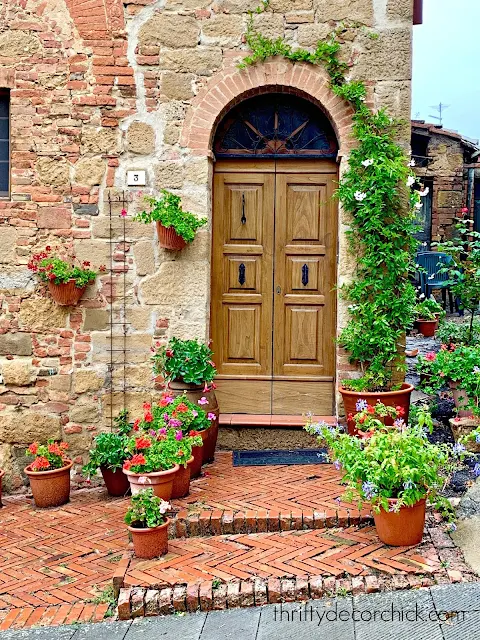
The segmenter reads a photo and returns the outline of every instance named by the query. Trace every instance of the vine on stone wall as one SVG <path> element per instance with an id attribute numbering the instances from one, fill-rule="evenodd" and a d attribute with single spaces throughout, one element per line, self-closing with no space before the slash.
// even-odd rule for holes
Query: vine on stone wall
<path id="1" fill-rule="evenodd" d="M 350 319 L 340 335 L 339 342 L 349 353 L 351 362 L 361 365 L 363 376 L 358 380 L 341 381 L 350 389 L 377 391 L 391 388 L 393 369 L 405 370 L 403 360 L 398 360 L 398 350 L 406 330 L 412 326 L 414 317 L 415 290 L 409 279 L 413 266 L 413 257 L 418 243 L 414 236 L 417 229 L 415 222 L 415 209 L 421 206 L 419 192 L 411 189 L 416 180 L 411 168 L 412 163 L 396 140 L 401 122 L 390 117 L 383 108 L 374 113 L 366 104 L 367 90 L 363 81 L 346 81 L 347 65 L 338 58 L 341 48 L 338 36 L 343 27 L 333 31 L 328 39 L 319 41 L 314 51 L 292 47 L 280 38 L 271 40 L 255 30 L 253 16 L 268 9 L 269 0 L 264 0 L 261 6 L 250 15 L 245 39 L 252 53 L 239 65 L 242 69 L 273 56 L 281 56 L 293 62 L 302 62 L 324 66 L 329 75 L 331 88 L 334 93 L 351 104 L 353 109 L 353 136 L 357 143 L 348 160 L 348 168 L 341 179 L 336 194 L 344 209 L 352 215 L 348 233 L 349 249 L 357 258 L 356 272 L 352 283 L 342 287 L 341 295 L 350 302 L 348 308 Z"/>

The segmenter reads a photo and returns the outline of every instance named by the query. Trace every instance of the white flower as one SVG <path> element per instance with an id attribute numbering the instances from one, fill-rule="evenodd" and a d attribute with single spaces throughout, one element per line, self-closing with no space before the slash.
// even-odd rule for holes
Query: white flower
<path id="1" fill-rule="evenodd" d="M 418 203 L 414 203 L 416 204 L 414 205 L 416 209 L 421 209 L 423 206 L 424 205 L 420 202 L 416 202 Z"/>
<path id="2" fill-rule="evenodd" d="M 417 269 L 421 267 L 420 266 L 417 262 L 415 265 L 415 266 Z M 420 289 L 420 287 L 417 288 Z"/>
<path id="3" fill-rule="evenodd" d="M 423 293 L 419 296 L 419 300 L 420 298 L 421 300 L 425 298 L 425 294 Z"/>
<path id="4" fill-rule="evenodd" d="M 361 164 L 365 167 L 366 167 L 370 166 L 374 164 L 374 160 L 372 159 L 367 159 L 363 161 L 362 162 Z"/>
<path id="5" fill-rule="evenodd" d="M 413 176 L 408 176 L 407 181 L 406 183 L 407 187 L 411 187 L 416 181 L 415 177 Z"/>
<path id="6" fill-rule="evenodd" d="M 358 202 L 362 202 L 365 199 L 367 194 L 363 192 L 359 191 L 357 191 L 354 193 L 354 197 Z"/>
<path id="7" fill-rule="evenodd" d="M 429 276 L 428 277 L 429 280 L 433 280 L 435 275 L 436 274 L 432 274 Z"/>
<path id="8" fill-rule="evenodd" d="M 171 507 L 170 503 L 167 502 L 163 500 L 162 499 L 159 508 L 160 513 L 163 514 L 167 512 Z"/>
<path id="9" fill-rule="evenodd" d="M 413 167 L 416 165 L 415 161 L 413 158 L 409 161 L 408 166 Z"/>
<path id="10" fill-rule="evenodd" d="M 428 195 L 429 191 L 429 187 L 427 187 L 421 191 L 419 191 L 419 195 L 422 197 Z"/>
<path id="11" fill-rule="evenodd" d="M 427 247 L 428 245 L 428 243 L 427 242 L 423 242 L 422 245 L 423 247 Z"/>
<path id="12" fill-rule="evenodd" d="M 150 484 L 149 479 L 149 478 L 145 476 L 141 476 L 138 478 L 138 482 L 141 484 Z"/>

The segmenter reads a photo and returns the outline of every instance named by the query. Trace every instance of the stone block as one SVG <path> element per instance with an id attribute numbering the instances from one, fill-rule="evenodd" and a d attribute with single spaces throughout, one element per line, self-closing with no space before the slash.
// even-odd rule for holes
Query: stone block
<path id="1" fill-rule="evenodd" d="M 190 73 L 179 73 L 170 72 L 162 74 L 161 91 L 166 98 L 176 100 L 188 100 L 192 98 L 194 94 L 193 89 L 193 85 L 194 75 Z"/>
<path id="2" fill-rule="evenodd" d="M 373 4 L 372 0 L 350 0 L 348 3 L 343 0 L 313 0 L 313 5 L 316 12 L 317 20 L 322 22 L 326 22 L 332 20 L 336 21 L 351 20 L 370 26 L 373 24 L 374 16 Z M 297 4 L 292 1 L 290 4 Z M 280 2 L 283 0 L 277 0 Z"/>
<path id="3" fill-rule="evenodd" d="M 144 308 L 128 308 L 127 311 L 127 322 L 129 322 L 134 330 L 139 331 L 149 331 L 152 327 L 152 313 L 150 308 L 142 309 Z"/>
<path id="4" fill-rule="evenodd" d="M 99 416 L 98 409 L 93 402 L 83 403 L 81 404 L 77 402 L 72 408 L 69 413 L 70 421 L 76 423 L 85 423 L 96 424 L 98 420 Z"/>
<path id="5" fill-rule="evenodd" d="M 224 45 L 235 45 L 240 44 L 243 35 L 245 31 L 244 21 L 235 15 L 220 14 L 202 23 L 202 35 L 206 38 L 208 42 L 213 42 Z"/>
<path id="6" fill-rule="evenodd" d="M 174 48 L 195 47 L 198 43 L 200 29 L 197 21 L 193 18 L 188 16 L 165 14 L 164 13 L 155 15 L 144 23 L 140 29 L 138 39 L 140 49 L 147 46 L 151 51 L 153 48 L 168 47 Z"/>
<path id="7" fill-rule="evenodd" d="M 309 10 L 313 8 L 313 0 L 270 0 L 269 5 L 269 9 L 274 12 L 281 13 L 285 13 L 290 11 Z"/>
<path id="8" fill-rule="evenodd" d="M 97 370 L 89 369 L 77 369 L 74 374 L 74 391 L 78 394 L 101 389 L 105 382 L 105 378 L 104 375 L 100 375 Z"/>
<path id="9" fill-rule="evenodd" d="M 156 274 L 145 279 L 140 286 L 141 296 L 145 304 L 168 304 L 181 307 L 202 303 L 208 296 L 209 285 L 208 276 L 208 266 L 203 263 L 191 263 L 180 261 L 163 262 Z"/>
<path id="10" fill-rule="evenodd" d="M 238 14 L 245 13 L 249 11 L 254 11 L 259 5 L 258 0 L 217 0 L 215 3 L 219 11 L 230 13 L 234 13 Z"/>
<path id="11" fill-rule="evenodd" d="M 152 376 L 152 371 L 150 363 L 143 365 L 132 366 L 126 365 L 125 370 L 126 380 L 129 387 L 152 389 L 153 385 Z M 113 376 L 114 387 L 118 388 L 123 385 L 123 367 L 114 369 Z"/>
<path id="12" fill-rule="evenodd" d="M 90 186 L 101 185 L 106 169 L 106 162 L 100 158 L 83 158 L 78 161 L 75 166 L 75 182 L 82 185 Z"/>
<path id="13" fill-rule="evenodd" d="M 105 330 L 109 327 L 110 323 L 110 312 L 105 309 L 94 309 L 86 308 L 83 323 L 83 331 L 100 331 Z"/>
<path id="14" fill-rule="evenodd" d="M 6 385 L 25 386 L 30 384 L 32 376 L 31 362 L 22 360 L 14 360 L 12 361 L 7 361 L 2 363 L 1 368 L 1 372 L 3 379 L 3 383 Z"/>
<path id="15" fill-rule="evenodd" d="M 181 188 L 183 184 L 184 172 L 182 164 L 178 162 L 167 161 L 163 161 L 154 167 L 155 177 L 155 184 L 158 189 L 174 189 Z"/>
<path id="16" fill-rule="evenodd" d="M 115 392 L 112 394 L 109 393 L 103 396 L 102 403 L 102 413 L 105 417 L 110 415 L 110 407 L 112 407 L 114 417 L 125 407 L 129 412 L 129 416 L 132 420 L 143 415 L 143 403 L 152 401 L 152 396 L 143 391 L 138 393 L 132 392 L 127 392 L 124 397 L 123 392 Z"/>
<path id="17" fill-rule="evenodd" d="M 28 57 L 38 52 L 41 46 L 40 42 L 36 34 L 22 30 L 12 29 L 3 32 L 0 36 L 0 56 L 13 58 Z"/>
<path id="18" fill-rule="evenodd" d="M 297 30 L 297 40 L 299 45 L 306 47 L 316 47 L 318 41 L 323 40 L 328 37 L 328 36 L 332 30 L 331 26 L 327 24 L 305 24 L 299 26 Z"/>
<path id="19" fill-rule="evenodd" d="M 448 208 L 457 209 L 461 207 L 463 195 L 462 192 L 450 191 L 437 191 L 437 204 L 438 208 Z"/>
<path id="20" fill-rule="evenodd" d="M 140 122 L 133 122 L 128 129 L 126 138 L 127 144 L 127 149 L 132 152 L 137 154 L 146 155 L 153 154 L 155 150 L 155 133 L 152 127 L 146 123 Z"/>
<path id="21" fill-rule="evenodd" d="M 181 132 L 181 125 L 172 121 L 171 123 L 167 123 L 164 129 L 164 143 L 170 145 L 176 145 L 179 140 Z"/>
<path id="22" fill-rule="evenodd" d="M 35 279 L 32 273 L 25 268 L 13 271 L 7 271 L 4 266 L 0 271 L 0 290 L 13 290 L 17 289 L 30 290 L 34 289 Z"/>
<path id="23" fill-rule="evenodd" d="M 399 80 L 410 81 L 411 75 L 411 28 L 397 28 L 380 31 L 378 39 L 372 39 L 365 33 L 360 33 L 355 43 L 355 51 L 358 55 L 355 64 L 352 69 L 351 78 L 365 80 Z"/>
<path id="24" fill-rule="evenodd" d="M 284 31 L 285 33 L 283 16 L 279 14 L 266 13 L 262 13 L 254 16 L 254 26 L 259 30 L 262 35 L 271 39 L 275 39 L 284 36 Z"/>
<path id="25" fill-rule="evenodd" d="M 211 4 L 211 0 L 166 0 L 165 9 L 170 10 L 188 10 L 201 9 L 205 8 Z"/>
<path id="26" fill-rule="evenodd" d="M 83 130 L 81 136 L 81 147 L 82 153 L 103 154 L 116 154 L 119 150 L 119 142 L 117 130 L 108 128 L 98 128 L 88 127 Z"/>
<path id="27" fill-rule="evenodd" d="M 112 231 L 112 237 L 115 239 L 123 239 L 123 219 L 116 217 L 112 218 L 111 226 L 109 217 L 105 215 L 97 218 L 93 221 L 92 232 L 95 238 L 102 238 L 106 240 L 110 238 L 110 226 Z M 127 219 L 125 226 L 125 232 L 127 240 L 139 238 L 153 238 L 155 226 L 152 224 L 145 224 L 141 222 L 137 222 Z M 108 247 L 108 242 L 104 245 Z"/>
<path id="28" fill-rule="evenodd" d="M 37 225 L 39 229 L 70 229 L 71 225 L 71 210 L 60 206 L 54 207 L 46 206 L 48 207 L 42 207 L 38 210 L 37 219 Z"/>
<path id="29" fill-rule="evenodd" d="M 217 69 L 221 68 L 222 64 L 222 52 L 220 48 L 204 47 L 199 47 L 195 49 L 185 49 L 165 50 L 160 53 L 159 66 L 160 70 L 165 70 L 183 73 L 191 73 L 209 76 Z"/>
<path id="30" fill-rule="evenodd" d="M 0 355 L 12 355 L 27 356 L 32 355 L 32 342 L 31 337 L 29 334 L 17 332 L 18 333 L 8 333 L 0 335 Z"/>
<path id="31" fill-rule="evenodd" d="M 94 204 L 73 204 L 74 213 L 78 216 L 97 216 L 99 213 L 98 205 Z"/>
<path id="32" fill-rule="evenodd" d="M 129 363 L 135 364 L 147 362 L 150 356 L 150 349 L 152 345 L 152 336 L 148 334 L 138 333 L 127 335 L 126 346 Z M 109 363 L 111 358 L 110 347 L 110 335 L 103 333 L 94 332 L 92 335 L 92 346 L 94 358 L 94 362 L 101 363 Z M 123 335 L 118 335 L 113 337 L 113 346 L 115 350 L 123 349 L 124 342 Z M 119 363 L 123 361 L 123 351 L 116 351 L 113 355 L 114 363 Z"/>
<path id="33" fill-rule="evenodd" d="M 404 20 L 408 24 L 412 24 L 413 16 L 413 4 L 411 0 L 387 0 L 387 4 L 386 15 L 388 19 L 393 20 Z"/>
<path id="34" fill-rule="evenodd" d="M 133 249 L 134 253 L 136 269 L 137 275 L 142 276 L 153 273 L 155 269 L 155 260 L 152 242 L 150 241 L 142 241 L 135 244 Z"/>
<path id="35" fill-rule="evenodd" d="M 53 328 L 61 328 L 65 327 L 69 313 L 69 309 L 58 305 L 50 298 L 27 298 L 22 301 L 20 306 L 19 321 L 21 327 L 36 331 L 48 331 Z"/>
<path id="36" fill-rule="evenodd" d="M 108 243 L 104 241 L 87 239 L 85 240 L 78 240 L 74 242 L 74 249 L 76 257 L 81 261 L 89 261 L 94 269 L 98 270 L 101 265 L 109 265 L 110 261 L 110 248 Z"/>
<path id="37" fill-rule="evenodd" d="M 10 263 L 15 261 L 15 252 L 17 236 L 17 232 L 15 228 L 10 226 L 2 226 L 0 233 L 0 263 Z"/>
<path id="38" fill-rule="evenodd" d="M 42 184 L 49 186 L 58 187 L 69 183 L 70 179 L 70 171 L 66 159 L 62 158 L 40 157 L 36 163 L 36 167 L 37 173 Z"/>
<path id="39" fill-rule="evenodd" d="M 61 436 L 61 426 L 60 417 L 36 412 L 18 410 L 13 414 L 0 413 L 0 441 L 5 443 L 18 443 L 27 445 L 34 441 L 44 442 L 50 438 L 59 439 Z"/>
<path id="40" fill-rule="evenodd" d="M 205 185 L 209 184 L 210 170 L 210 163 L 207 158 L 195 158 L 187 161 L 184 166 L 183 171 L 185 181 L 190 182 L 196 185 Z"/>

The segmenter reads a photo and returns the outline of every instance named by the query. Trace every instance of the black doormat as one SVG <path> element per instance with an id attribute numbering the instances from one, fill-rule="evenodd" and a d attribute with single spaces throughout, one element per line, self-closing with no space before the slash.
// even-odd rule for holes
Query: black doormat
<path id="1" fill-rule="evenodd" d="M 233 452 L 233 466 L 255 466 L 278 465 L 295 465 L 324 464 L 328 463 L 327 449 L 300 449 L 298 450 L 238 450 Z"/>

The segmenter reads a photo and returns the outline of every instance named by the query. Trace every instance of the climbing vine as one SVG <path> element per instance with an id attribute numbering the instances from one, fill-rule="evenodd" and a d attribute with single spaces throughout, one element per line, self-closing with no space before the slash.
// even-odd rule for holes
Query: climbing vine
<path id="1" fill-rule="evenodd" d="M 362 379 L 341 381 L 351 389 L 377 391 L 391 388 L 394 369 L 404 370 L 405 366 L 398 356 L 402 338 L 414 319 L 415 291 L 409 277 L 413 266 L 412 258 L 418 243 L 414 236 L 417 227 L 415 223 L 415 209 L 421 207 L 420 200 L 421 192 L 410 189 L 417 182 L 411 168 L 413 164 L 396 140 L 401 122 L 390 117 L 383 108 L 374 113 L 366 104 L 367 92 L 364 82 L 346 80 L 348 65 L 339 59 L 341 47 L 338 37 L 344 25 L 333 31 L 327 39 L 319 41 L 314 51 L 292 47 L 280 38 L 270 40 L 254 28 L 254 14 L 263 12 L 268 8 L 269 0 L 264 0 L 261 6 L 250 15 L 245 39 L 252 53 L 238 66 L 244 68 L 273 56 L 281 56 L 291 61 L 324 66 L 329 75 L 331 90 L 353 106 L 353 136 L 358 143 L 349 156 L 348 167 L 340 181 L 336 194 L 343 207 L 352 217 L 348 233 L 349 249 L 357 259 L 356 273 L 352 282 L 341 287 L 341 296 L 348 301 L 349 321 L 339 336 L 339 343 L 349 352 L 351 361 L 360 365 L 363 372 Z"/>

